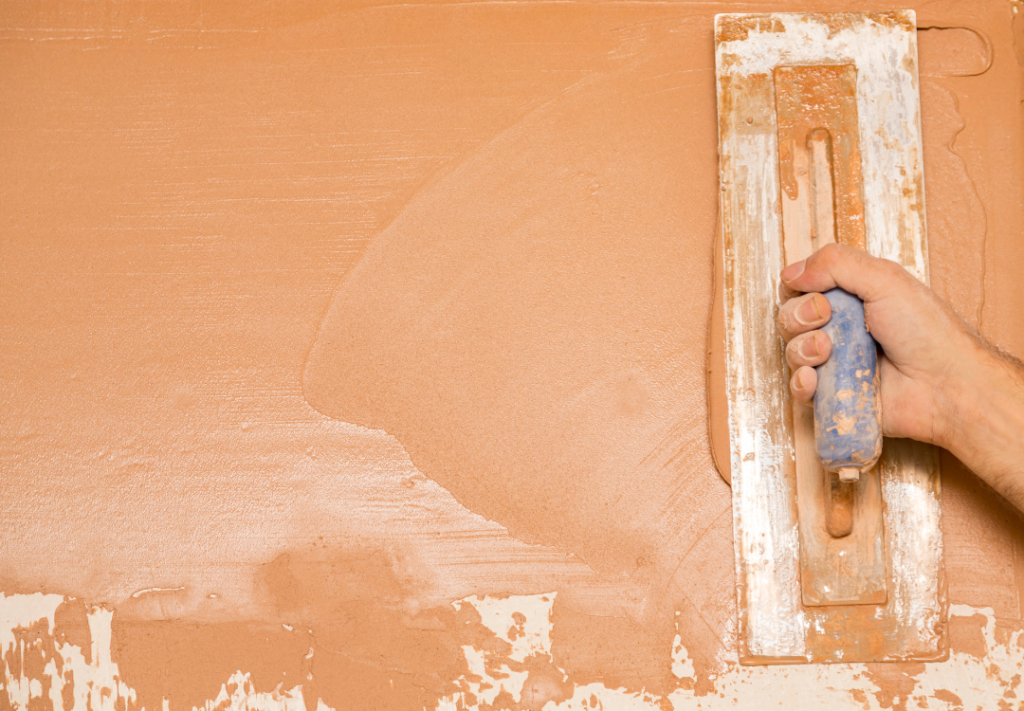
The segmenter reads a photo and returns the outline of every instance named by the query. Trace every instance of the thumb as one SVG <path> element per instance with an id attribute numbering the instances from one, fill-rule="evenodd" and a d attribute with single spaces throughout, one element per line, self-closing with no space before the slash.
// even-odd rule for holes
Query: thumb
<path id="1" fill-rule="evenodd" d="M 824 292 L 837 286 L 867 302 L 877 301 L 899 284 L 909 275 L 901 266 L 892 261 L 872 256 L 858 249 L 838 244 L 829 244 L 814 253 L 804 261 L 791 264 L 781 272 L 780 277 L 787 289 L 794 292 Z"/>

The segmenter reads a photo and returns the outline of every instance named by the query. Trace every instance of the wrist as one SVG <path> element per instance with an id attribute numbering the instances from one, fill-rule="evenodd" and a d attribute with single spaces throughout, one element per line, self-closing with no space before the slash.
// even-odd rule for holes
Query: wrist
<path id="1" fill-rule="evenodd" d="M 946 449 L 992 485 L 997 485 L 993 479 L 1003 476 L 1013 467 L 1011 460 L 1017 450 L 1024 450 L 1024 368 L 972 336 L 970 346 L 965 350 L 958 370 L 951 375 L 939 390 L 941 400 L 934 443 Z"/>
<path id="2" fill-rule="evenodd" d="M 965 423 L 970 422 L 979 408 L 977 395 L 982 388 L 981 381 L 989 379 L 985 373 L 991 367 L 988 360 L 991 355 L 983 345 L 965 332 L 951 346 L 950 351 L 956 355 L 952 358 L 952 365 L 933 386 L 934 398 L 931 443 L 955 453 L 961 442 Z"/>

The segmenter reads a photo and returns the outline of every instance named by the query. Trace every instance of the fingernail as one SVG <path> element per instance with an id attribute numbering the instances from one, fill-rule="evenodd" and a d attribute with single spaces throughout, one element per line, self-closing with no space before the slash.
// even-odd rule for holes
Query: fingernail
<path id="1" fill-rule="evenodd" d="M 798 370 L 796 377 L 798 390 L 802 392 L 806 391 L 807 387 L 807 383 L 805 381 L 807 376 L 804 370 Z"/>
<path id="2" fill-rule="evenodd" d="M 814 295 L 799 306 L 795 314 L 795 317 L 799 324 L 804 326 L 819 322 L 823 315 L 817 301 L 818 295 Z"/>
<path id="3" fill-rule="evenodd" d="M 800 276 L 803 272 L 805 268 L 805 260 L 801 260 L 790 265 L 783 269 L 779 276 L 784 283 L 788 284 Z"/>
<path id="4" fill-rule="evenodd" d="M 801 354 L 806 358 L 813 358 L 819 356 L 820 352 L 817 341 L 817 337 L 811 337 L 806 339 L 801 343 L 800 348 Z"/>
<path id="5" fill-rule="evenodd" d="M 791 390 L 796 394 L 801 394 L 805 389 L 803 382 L 802 384 L 801 370 L 797 370 L 793 375 L 791 381 Z"/>

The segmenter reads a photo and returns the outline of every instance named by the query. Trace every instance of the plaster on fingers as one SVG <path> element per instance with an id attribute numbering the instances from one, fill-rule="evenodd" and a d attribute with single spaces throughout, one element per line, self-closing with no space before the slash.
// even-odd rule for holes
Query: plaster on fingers
<path id="1" fill-rule="evenodd" d="M 790 389 L 795 399 L 804 404 L 810 404 L 813 398 L 816 389 L 817 379 L 817 373 L 814 368 L 807 366 L 800 366 L 793 374 L 790 381 Z"/>
<path id="2" fill-rule="evenodd" d="M 822 294 L 811 293 L 790 300 L 779 307 L 778 320 L 779 326 L 783 336 L 787 342 L 797 335 L 819 328 L 829 321 L 831 314 L 831 307 L 827 299 Z"/>
<path id="3" fill-rule="evenodd" d="M 817 330 L 798 335 L 792 338 L 786 348 L 786 359 L 791 369 L 795 370 L 803 366 L 818 366 L 825 362 L 831 353 L 831 341 L 828 335 L 820 330 Z"/>

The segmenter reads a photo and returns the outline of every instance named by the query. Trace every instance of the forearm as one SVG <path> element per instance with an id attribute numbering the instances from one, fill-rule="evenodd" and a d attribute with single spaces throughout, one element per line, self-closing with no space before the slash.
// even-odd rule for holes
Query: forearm
<path id="1" fill-rule="evenodd" d="M 1019 361 L 978 344 L 978 357 L 970 377 L 959 378 L 957 406 L 945 426 L 941 444 L 1020 510 L 1024 511 L 1024 368 Z"/>

